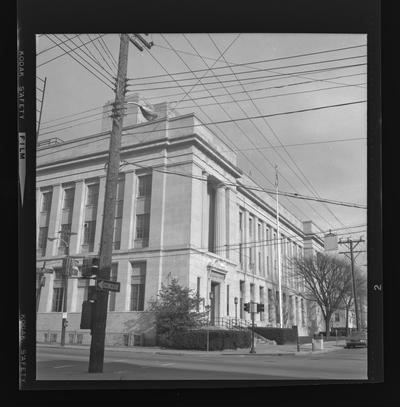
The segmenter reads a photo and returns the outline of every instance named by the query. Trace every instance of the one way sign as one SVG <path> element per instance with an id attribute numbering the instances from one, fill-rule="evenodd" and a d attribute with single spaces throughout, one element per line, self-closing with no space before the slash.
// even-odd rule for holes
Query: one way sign
<path id="1" fill-rule="evenodd" d="M 115 292 L 119 292 L 120 290 L 120 283 L 118 282 L 100 279 L 96 282 L 97 289 L 102 290 L 106 290 Z"/>

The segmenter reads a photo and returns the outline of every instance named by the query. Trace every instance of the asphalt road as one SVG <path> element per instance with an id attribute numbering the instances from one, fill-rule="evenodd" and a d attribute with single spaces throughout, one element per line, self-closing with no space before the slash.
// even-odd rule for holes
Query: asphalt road
<path id="1" fill-rule="evenodd" d="M 333 352 L 302 356 L 288 355 L 275 356 L 259 355 L 204 355 L 138 353 L 106 349 L 103 374 L 87 374 L 88 367 L 89 349 L 40 347 L 37 351 L 37 380 L 171 380 L 286 380 L 304 380 L 367 379 L 367 349 L 340 349 Z"/>

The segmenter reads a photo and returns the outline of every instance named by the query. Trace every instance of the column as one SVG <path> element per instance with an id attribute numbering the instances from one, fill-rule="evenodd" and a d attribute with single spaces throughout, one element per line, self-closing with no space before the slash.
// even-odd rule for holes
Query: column
<path id="1" fill-rule="evenodd" d="M 53 286 L 54 273 L 52 274 L 45 274 L 45 285 L 42 287 L 38 312 L 41 313 L 50 312 L 51 308 L 51 290 Z"/>
<path id="2" fill-rule="evenodd" d="M 225 257 L 226 255 L 226 204 L 225 188 L 223 184 L 219 184 L 216 189 L 216 205 L 215 228 L 215 236 L 216 254 Z"/>
<path id="3" fill-rule="evenodd" d="M 82 180 L 75 183 L 75 190 L 74 199 L 72 220 L 71 229 L 72 232 L 77 233 L 76 235 L 71 235 L 70 240 L 70 255 L 76 254 L 80 252 L 80 242 L 82 241 L 83 223 L 84 196 L 85 189 L 84 187 L 85 185 L 83 180 Z"/>
<path id="4" fill-rule="evenodd" d="M 68 284 L 68 299 L 67 306 L 68 304 L 67 311 L 70 312 L 81 312 L 80 305 L 77 304 L 78 284 L 78 279 L 74 278 L 73 279 L 69 279 Z"/>
<path id="5" fill-rule="evenodd" d="M 102 230 L 103 217 L 104 205 L 105 193 L 106 177 L 104 176 L 100 178 L 99 183 L 99 189 L 97 206 L 96 225 L 94 245 L 94 252 L 97 253 L 100 251 L 101 234 Z"/>
<path id="6" fill-rule="evenodd" d="M 207 191 L 208 185 L 207 181 L 201 181 L 202 183 L 202 225 L 201 248 L 207 251 L 208 249 L 208 241 L 209 229 L 208 231 L 209 223 L 209 200 Z M 202 177 L 206 179 L 208 178 L 208 173 L 204 171 L 202 173 Z"/>
<path id="7" fill-rule="evenodd" d="M 134 215 L 135 199 L 135 195 L 136 179 L 135 174 L 132 170 L 132 172 L 126 172 L 125 175 L 124 198 L 123 207 L 123 214 L 121 236 L 121 250 L 127 250 L 133 246 L 133 235 Z"/>
<path id="8" fill-rule="evenodd" d="M 60 226 L 59 224 L 61 213 L 61 185 L 55 185 L 53 188 L 51 207 L 50 214 L 50 218 L 48 228 L 48 237 L 51 238 L 55 237 L 59 237 L 58 231 Z M 46 249 L 46 258 L 54 255 L 59 244 L 59 240 L 49 241 L 48 239 Z"/>

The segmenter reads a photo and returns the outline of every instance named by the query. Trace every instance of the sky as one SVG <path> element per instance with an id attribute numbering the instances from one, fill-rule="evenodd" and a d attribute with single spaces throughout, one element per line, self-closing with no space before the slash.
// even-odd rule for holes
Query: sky
<path id="1" fill-rule="evenodd" d="M 169 101 L 180 114 L 195 113 L 198 118 L 205 123 L 258 116 L 270 116 L 209 126 L 232 150 L 238 150 L 238 166 L 263 188 L 272 188 L 275 180 L 275 165 L 279 166 L 279 190 L 320 198 L 363 205 L 367 205 L 367 35 L 357 34 L 149 34 L 146 39 L 154 43 L 152 49 L 140 51 L 131 43 L 129 48 L 128 71 L 129 84 L 128 95 L 136 92 L 152 103 Z M 101 128 L 101 106 L 115 97 L 112 88 L 119 48 L 119 34 L 62 34 L 37 36 L 37 107 L 40 111 L 43 85 L 43 81 L 46 77 L 46 88 L 44 93 L 39 141 L 57 137 L 65 141 L 99 132 Z M 367 210 L 293 198 L 281 197 L 280 202 L 301 220 L 312 220 L 320 231 L 335 230 L 340 239 L 366 237 Z M 356 263 L 360 266 L 366 265 L 366 253 L 360 253 Z M 366 250 L 364 242 L 357 250 Z M 286 114 L 298 110 L 306 111 Z"/>

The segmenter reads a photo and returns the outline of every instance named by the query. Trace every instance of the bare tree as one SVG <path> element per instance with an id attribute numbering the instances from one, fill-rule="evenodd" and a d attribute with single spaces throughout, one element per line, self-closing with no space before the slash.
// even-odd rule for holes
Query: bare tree
<path id="1" fill-rule="evenodd" d="M 333 313 L 342 306 L 345 296 L 351 287 L 351 274 L 349 266 L 345 261 L 329 255 L 319 253 L 315 256 L 290 259 L 293 265 L 292 270 L 292 274 L 293 278 L 303 282 L 305 289 L 300 291 L 299 295 L 309 301 L 315 301 L 320 308 L 325 322 L 326 333 L 329 335 L 330 323 Z"/>

